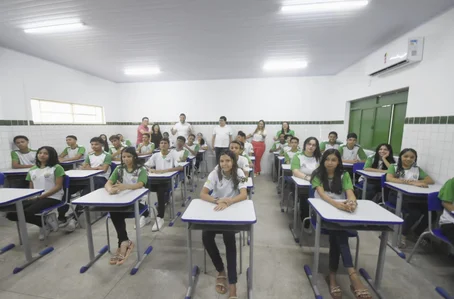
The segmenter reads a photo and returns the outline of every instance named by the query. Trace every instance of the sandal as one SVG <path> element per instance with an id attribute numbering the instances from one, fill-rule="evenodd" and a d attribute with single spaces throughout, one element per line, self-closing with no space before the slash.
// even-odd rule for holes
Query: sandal
<path id="1" fill-rule="evenodd" d="M 120 248 L 117 248 L 117 250 L 115 254 L 111 256 L 109 263 L 111 265 L 116 265 L 118 261 L 118 257 L 120 253 Z"/>
<path id="2" fill-rule="evenodd" d="M 120 245 L 120 251 L 118 255 L 117 265 L 122 265 L 126 260 L 128 258 L 134 247 L 134 243 L 132 241 L 128 240 L 129 241 L 123 241 Z"/>
<path id="3" fill-rule="evenodd" d="M 341 299 L 342 297 L 342 291 L 339 285 L 333 286 L 335 287 L 331 287 L 329 276 L 326 276 L 325 280 L 329 287 L 329 291 L 332 298 L 335 299 Z"/>
<path id="4" fill-rule="evenodd" d="M 218 275 L 216 279 L 216 283 L 215 288 L 217 293 L 222 294 L 226 294 L 227 292 L 227 287 L 226 282 L 225 284 L 227 278 L 226 276 L 222 276 Z M 218 282 L 219 279 L 221 279 L 225 282 L 224 283 Z"/>
<path id="5" fill-rule="evenodd" d="M 352 283 L 350 286 L 350 288 L 356 299 L 372 299 L 372 297 L 368 289 L 367 288 L 361 289 L 355 289 Z M 357 274 L 356 271 L 349 274 L 351 281 L 351 276 Z"/>

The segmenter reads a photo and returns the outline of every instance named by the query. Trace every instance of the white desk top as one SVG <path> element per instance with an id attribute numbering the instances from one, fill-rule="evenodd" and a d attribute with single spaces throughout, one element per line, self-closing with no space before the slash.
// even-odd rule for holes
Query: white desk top
<path id="1" fill-rule="evenodd" d="M 178 166 L 185 167 L 189 165 L 191 163 L 189 162 L 178 162 L 178 164 L 177 162 Z"/>
<path id="2" fill-rule="evenodd" d="M 257 157 L 253 156 L 248 157 L 252 160 L 250 161 L 254 161 L 257 159 L 255 158 Z"/>
<path id="3" fill-rule="evenodd" d="M 151 178 L 168 178 L 172 177 L 180 172 L 178 171 L 171 171 L 173 172 L 159 173 L 161 174 L 153 173 L 148 173 L 148 177 Z M 186 161 L 185 163 L 187 163 Z"/>
<path id="4" fill-rule="evenodd" d="M 272 153 L 276 156 L 278 156 L 280 153 L 280 151 L 277 151 Z"/>
<path id="5" fill-rule="evenodd" d="M 202 153 L 202 154 L 207 150 L 201 149 L 199 149 L 198 153 Z"/>
<path id="6" fill-rule="evenodd" d="M 119 165 L 121 165 L 121 161 L 112 161 L 111 164 L 114 164 L 118 166 Z"/>
<path id="7" fill-rule="evenodd" d="M 277 156 L 277 157 L 280 161 L 285 160 L 285 157 L 283 156 Z"/>
<path id="8" fill-rule="evenodd" d="M 144 188 L 133 190 L 126 190 L 114 195 L 110 195 L 104 188 L 100 188 L 86 195 L 76 199 L 71 202 L 76 205 L 93 206 L 126 206 L 132 204 L 137 200 L 145 196 L 149 193 L 148 189 Z"/>
<path id="9" fill-rule="evenodd" d="M 253 179 L 250 177 L 248 177 L 247 185 L 247 189 L 249 189 L 253 188 L 254 184 L 253 186 Z"/>
<path id="10" fill-rule="evenodd" d="M 436 184 L 432 185 L 428 185 L 428 188 L 424 188 L 411 185 L 399 184 L 398 183 L 386 182 L 386 186 L 397 191 L 400 191 L 406 194 L 413 195 L 427 195 L 431 193 L 438 192 L 439 192 L 442 186 L 443 185 Z"/>
<path id="11" fill-rule="evenodd" d="M 330 222 L 356 224 L 387 225 L 402 224 L 404 220 L 387 210 L 383 208 L 374 202 L 367 200 L 358 200 L 356 210 L 352 213 L 340 210 L 330 204 L 322 199 L 316 198 L 308 198 L 309 203 L 320 216 L 324 220 Z M 343 199 L 338 201 L 344 201 Z"/>
<path id="12" fill-rule="evenodd" d="M 223 224 L 252 224 L 257 222 L 253 201 L 251 200 L 245 200 L 232 205 L 226 209 L 221 211 L 214 211 L 215 204 L 204 201 L 200 199 L 193 199 L 181 218 L 183 222 L 200 223 Z"/>
<path id="13" fill-rule="evenodd" d="M 186 158 L 189 159 L 191 161 L 196 158 L 196 156 L 190 155 Z"/>
<path id="14" fill-rule="evenodd" d="M 282 169 L 285 170 L 291 170 L 291 164 L 282 164 Z"/>
<path id="15" fill-rule="evenodd" d="M 376 178 L 378 179 L 387 174 L 385 173 L 376 172 L 361 170 L 359 170 L 356 172 L 368 178 Z"/>
<path id="16" fill-rule="evenodd" d="M 39 195 L 45 191 L 42 189 L 30 189 L 8 188 L 0 188 L 0 206 L 5 205 L 13 204 L 17 201 L 29 198 L 34 196 Z"/>
<path id="17" fill-rule="evenodd" d="M 152 152 L 155 153 L 161 152 L 160 151 L 160 149 L 156 149 Z"/>
<path id="18" fill-rule="evenodd" d="M 58 163 L 61 165 L 70 165 L 83 162 L 86 160 L 82 158 L 83 159 L 80 159 L 72 161 L 64 161 Z"/>
<path id="19" fill-rule="evenodd" d="M 6 169 L 0 170 L 0 172 L 6 175 L 11 174 L 18 174 L 16 175 L 23 174 L 27 174 L 30 169 L 31 168 L 21 168 L 15 169 L 9 168 L 11 169 Z"/>
<path id="20" fill-rule="evenodd" d="M 64 173 L 71 179 L 86 178 L 88 178 L 97 175 L 104 172 L 101 170 L 69 170 Z"/>
<path id="21" fill-rule="evenodd" d="M 310 181 L 305 180 L 297 177 L 295 176 L 293 176 L 291 177 L 294 182 L 299 186 L 311 186 L 311 185 Z"/>
<path id="22" fill-rule="evenodd" d="M 346 167 L 353 167 L 353 163 L 349 163 L 343 162 L 343 166 Z"/>

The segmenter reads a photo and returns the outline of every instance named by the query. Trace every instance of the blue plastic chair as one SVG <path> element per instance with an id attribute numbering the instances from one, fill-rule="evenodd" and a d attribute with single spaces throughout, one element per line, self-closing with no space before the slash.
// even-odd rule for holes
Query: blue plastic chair
<path id="1" fill-rule="evenodd" d="M 354 163 L 352 169 L 353 173 L 353 177 L 354 187 L 361 190 L 363 189 L 363 185 L 362 182 L 360 182 L 356 183 L 356 172 L 359 170 L 363 170 L 364 168 L 365 163 L 361 162 L 357 163 Z"/>
<path id="2" fill-rule="evenodd" d="M 409 263 L 413 255 L 423 238 L 427 236 L 432 236 L 438 239 L 451 246 L 454 246 L 442 232 L 440 228 L 438 227 L 438 223 L 439 217 L 437 217 L 436 226 L 433 225 L 432 216 L 432 212 L 439 212 L 444 210 L 441 201 L 438 197 L 438 192 L 429 194 L 428 199 L 428 218 L 429 226 L 428 230 L 421 234 L 411 253 L 410 254 L 407 259 Z"/>
<path id="3" fill-rule="evenodd" d="M 5 182 L 5 176 L 4 174 L 0 172 L 0 188 L 2 188 Z"/>

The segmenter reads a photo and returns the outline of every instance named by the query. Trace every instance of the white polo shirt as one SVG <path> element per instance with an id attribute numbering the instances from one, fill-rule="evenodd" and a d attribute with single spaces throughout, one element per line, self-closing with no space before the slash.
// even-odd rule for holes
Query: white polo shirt
<path id="1" fill-rule="evenodd" d="M 189 134 L 192 132 L 192 128 L 191 124 L 186 122 L 185 123 L 177 122 L 173 127 L 174 130 L 177 130 L 176 136 L 182 136 L 186 138 L 187 139 Z"/>
<path id="2" fill-rule="evenodd" d="M 162 152 L 157 153 L 152 156 L 151 157 L 145 164 L 145 166 L 151 168 L 155 167 L 156 170 L 164 170 L 176 167 L 178 167 L 178 163 L 174 158 L 170 151 L 169 151 L 167 155 L 166 156 L 162 155 Z"/>
<path id="3" fill-rule="evenodd" d="M 237 170 L 237 174 L 240 180 L 237 189 L 234 189 L 233 183 L 231 179 L 226 179 L 224 175 L 220 181 L 217 170 L 218 169 L 214 169 L 209 175 L 204 185 L 208 190 L 213 190 L 212 196 L 216 198 L 221 198 L 225 197 L 230 198 L 234 197 L 240 193 L 240 189 L 247 188 L 247 181 L 242 170 L 240 169 Z"/>
<path id="4" fill-rule="evenodd" d="M 219 125 L 215 127 L 213 131 L 213 135 L 215 135 L 215 138 L 214 147 L 224 148 L 228 148 L 229 146 L 230 141 L 229 137 L 233 135 L 231 128 L 227 125 L 226 124 L 223 128 Z"/>

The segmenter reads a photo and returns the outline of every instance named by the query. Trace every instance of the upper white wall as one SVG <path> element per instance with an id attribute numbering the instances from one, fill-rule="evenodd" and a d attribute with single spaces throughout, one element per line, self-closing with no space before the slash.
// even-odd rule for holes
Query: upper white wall
<path id="1" fill-rule="evenodd" d="M 99 105 L 104 107 L 107 121 L 116 121 L 119 110 L 116 105 L 117 101 L 117 86 L 115 83 L 98 78 L 66 67 L 7 49 L 0 48 L 0 119 L 23 120 L 32 119 L 30 109 L 30 99 L 35 98 L 84 104 Z"/>
<path id="2" fill-rule="evenodd" d="M 121 112 L 120 121 L 138 121 L 143 116 L 148 115 L 152 121 L 162 121 L 177 120 L 180 113 L 185 113 L 190 121 L 217 121 L 221 115 L 225 115 L 229 121 L 246 121 L 263 119 L 267 121 L 278 120 L 297 120 L 304 121 L 327 120 L 342 120 L 344 113 L 344 103 L 333 101 L 331 87 L 332 77 L 300 77 L 298 78 L 281 78 L 247 79 L 200 81 L 167 82 L 145 83 L 128 83 L 120 84 L 120 98 L 123 103 L 135 103 Z M 329 102 L 332 106 L 328 109 L 320 109 L 320 105 Z"/>
<path id="3" fill-rule="evenodd" d="M 340 73 L 334 78 L 337 88 L 336 99 L 344 104 L 345 102 L 364 97 L 406 87 L 410 87 L 407 109 L 407 117 L 454 115 L 454 86 L 453 81 L 454 59 L 454 8 L 408 33 L 391 43 L 395 44 L 410 37 L 425 37 L 424 57 L 422 62 L 402 69 L 385 76 L 371 79 L 366 74 L 367 61 L 377 53 L 382 57 L 389 45 L 383 47 L 364 59 Z"/>

